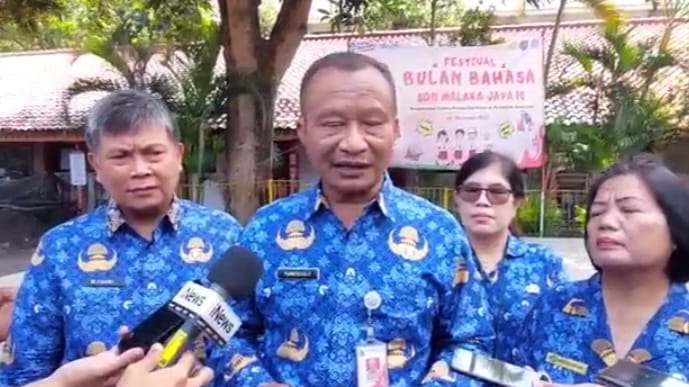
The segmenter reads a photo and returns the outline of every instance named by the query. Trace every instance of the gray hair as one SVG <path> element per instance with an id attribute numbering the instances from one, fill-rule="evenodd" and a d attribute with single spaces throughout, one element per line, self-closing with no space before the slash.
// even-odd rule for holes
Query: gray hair
<path id="1" fill-rule="evenodd" d="M 152 95 L 144 91 L 127 89 L 127 90 L 115 91 L 98 101 L 92 109 L 88 117 L 85 136 L 87 145 L 90 151 L 94 151 L 98 148 L 101 137 L 104 133 L 115 136 L 139 130 L 149 125 L 162 126 L 174 140 L 179 141 L 179 133 L 174 123 L 170 112 L 164 103 Z"/>

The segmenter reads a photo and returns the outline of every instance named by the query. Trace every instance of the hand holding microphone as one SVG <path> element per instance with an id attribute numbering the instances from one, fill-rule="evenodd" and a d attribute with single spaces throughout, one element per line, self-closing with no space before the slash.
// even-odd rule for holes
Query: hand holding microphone
<path id="1" fill-rule="evenodd" d="M 44 379 L 30 384 L 25 387 L 91 387 L 110 386 L 114 385 L 119 378 L 125 368 L 130 364 L 139 360 L 144 357 L 144 351 L 139 348 L 135 348 L 120 354 L 114 349 L 102 352 L 96 355 L 83 358 L 64 364 L 51 375 Z"/>
<path id="2" fill-rule="evenodd" d="M 210 287 L 205 287 L 198 281 L 187 282 L 182 288 L 168 303 L 157 310 L 132 330 L 126 327 L 120 328 L 120 341 L 117 346 L 122 351 L 132 348 L 142 348 L 147 351 L 154 343 L 165 343 L 158 367 L 165 367 L 176 362 L 191 343 L 201 335 L 223 347 L 239 328 L 241 321 L 227 304 L 228 299 L 240 300 L 251 296 L 259 279 L 263 273 L 263 266 L 257 257 L 248 250 L 236 246 L 229 249 L 211 268 L 207 279 L 210 283 Z"/>
<path id="3" fill-rule="evenodd" d="M 182 355 L 177 363 L 167 368 L 154 370 L 159 362 L 163 347 L 158 344 L 154 344 L 151 348 L 148 353 L 144 358 L 128 367 L 117 384 L 117 387 L 137 387 L 144 386 L 167 387 L 201 387 L 211 382 L 213 378 L 213 372 L 209 367 L 204 367 L 198 372 L 191 376 L 190 375 L 195 364 L 196 360 L 192 353 L 188 352 Z"/>

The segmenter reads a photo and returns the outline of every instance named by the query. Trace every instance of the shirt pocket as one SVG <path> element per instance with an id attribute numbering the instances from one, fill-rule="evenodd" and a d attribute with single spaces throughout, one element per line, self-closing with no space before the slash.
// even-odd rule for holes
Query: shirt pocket
<path id="1" fill-rule="evenodd" d="M 395 328 L 407 331 L 406 333 L 414 336 L 422 332 L 431 330 L 434 319 L 441 309 L 440 297 L 431 284 L 422 276 L 408 277 L 403 281 L 382 281 L 380 290 L 382 301 L 380 312 L 380 317 L 387 329 L 395 330 Z"/>
<path id="2" fill-rule="evenodd" d="M 319 311 L 327 307 L 325 303 L 327 289 L 319 279 L 305 279 L 301 280 L 285 279 L 277 279 L 268 287 L 264 288 L 264 292 L 263 296 L 265 309 L 263 313 L 269 322 L 273 322 L 277 325 L 288 322 L 295 323 L 302 322 L 306 319 L 313 318 Z"/>

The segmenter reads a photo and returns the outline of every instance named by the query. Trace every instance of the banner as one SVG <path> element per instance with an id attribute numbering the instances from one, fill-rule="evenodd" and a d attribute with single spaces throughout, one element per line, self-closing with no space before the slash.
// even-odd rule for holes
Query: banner
<path id="1" fill-rule="evenodd" d="M 504 153 L 511 157 L 523 168 L 540 168 L 544 159 L 544 113 L 543 50 L 541 37 L 518 40 L 507 44 L 475 47 L 378 47 L 366 46 L 350 48 L 375 58 L 389 66 L 395 80 L 401 130 L 401 137 L 396 143 L 392 166 L 419 169 L 458 169 L 465 160 L 473 154 L 488 150 Z"/>

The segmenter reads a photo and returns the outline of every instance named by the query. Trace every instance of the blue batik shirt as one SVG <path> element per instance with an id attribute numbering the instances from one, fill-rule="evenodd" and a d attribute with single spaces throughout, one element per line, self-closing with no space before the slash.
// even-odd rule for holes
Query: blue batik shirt
<path id="1" fill-rule="evenodd" d="M 452 215 L 427 201 L 397 188 L 386 177 L 379 197 L 367 207 L 351 229 L 347 230 L 328 206 L 318 187 L 293 195 L 262 208 L 245 228 L 239 243 L 256 253 L 264 262 L 265 272 L 258 284 L 255 298 L 250 302 L 234 305 L 244 324 L 231 343 L 231 354 L 226 369 L 217 373 L 225 385 L 254 387 L 264 382 L 277 381 L 293 386 L 356 386 L 355 346 L 364 339 L 367 315 L 363 300 L 368 291 L 376 291 L 382 296 L 382 305 L 372 313 L 375 338 L 386 343 L 390 381 L 392 386 L 443 385 L 471 385 L 473 381 L 449 370 L 453 350 L 459 347 L 486 353 L 492 349 L 494 335 L 485 290 L 476 279 L 479 271 L 474 263 L 465 259 L 470 253 L 463 231 Z"/>
<path id="2" fill-rule="evenodd" d="M 241 230 L 239 224 L 227 213 L 206 208 L 191 202 L 176 199 L 148 242 L 127 225 L 119 210 L 112 202 L 84 215 L 53 228 L 42 237 L 18 293 L 9 337 L 0 354 L 0 386 L 23 385 L 49 375 L 63 363 L 105 350 L 118 342 L 118 328 L 123 325 L 134 327 L 154 311 L 170 300 L 186 281 L 205 277 L 210 265 L 236 242 Z"/>
<path id="3" fill-rule="evenodd" d="M 521 326 L 523 320 L 543 291 L 550 288 L 554 285 L 567 279 L 566 272 L 563 267 L 562 259 L 546 246 L 530 243 L 510 235 L 508 238 L 504 256 L 492 273 L 481 272 L 481 279 L 487 290 L 494 319 L 496 335 L 494 357 L 505 360 L 509 358 L 513 348 L 516 344 L 514 340 L 515 334 Z"/>
<path id="4" fill-rule="evenodd" d="M 594 382 L 596 374 L 622 357 L 685 381 L 689 376 L 689 292 L 684 284 L 672 285 L 665 302 L 650 320 L 627 354 L 615 353 L 602 293 L 601 276 L 597 274 L 587 280 L 557 286 L 541 297 L 525 320 L 524 328 L 517 337 L 518 346 L 514 353 L 514 362 L 547 373 L 555 383 L 572 384 Z"/>

